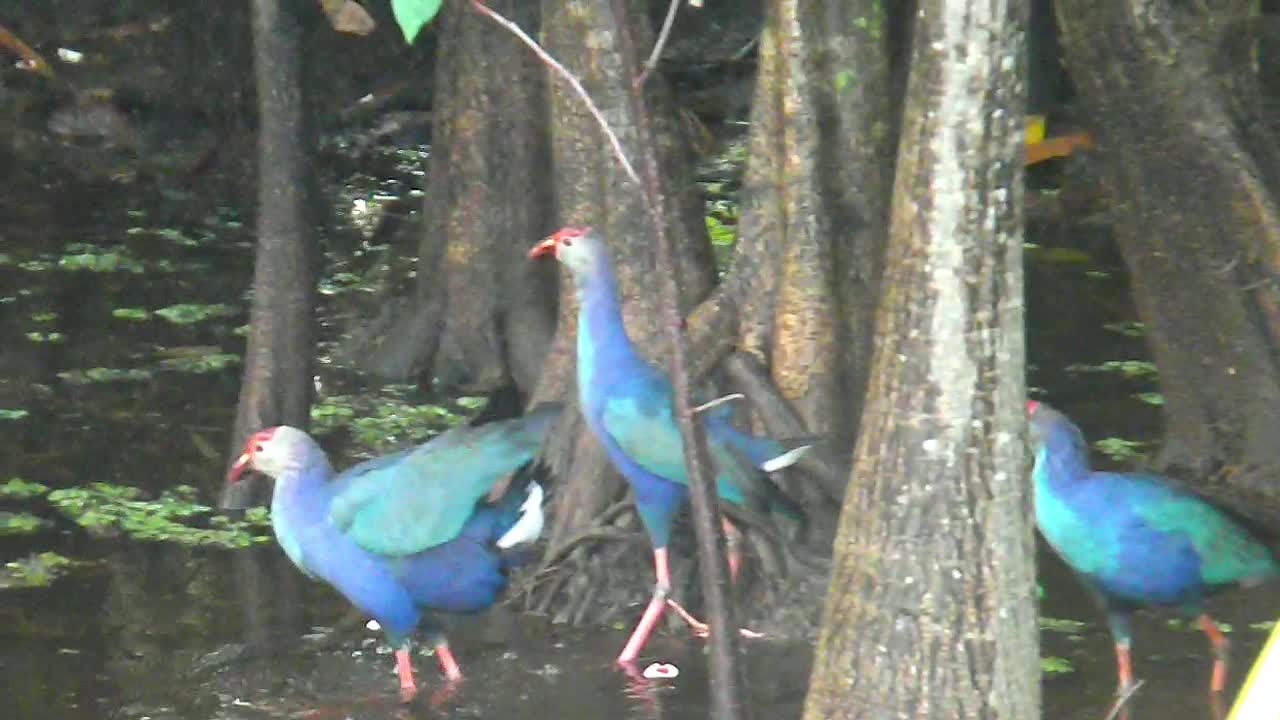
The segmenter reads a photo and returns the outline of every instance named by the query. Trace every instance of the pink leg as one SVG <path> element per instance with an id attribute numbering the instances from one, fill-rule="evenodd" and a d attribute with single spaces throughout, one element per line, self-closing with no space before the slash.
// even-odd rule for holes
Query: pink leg
<path id="1" fill-rule="evenodd" d="M 742 538 L 742 532 L 726 517 L 722 517 L 722 526 L 726 539 L 727 557 L 731 583 L 736 583 L 740 570 L 742 558 L 741 546 Z"/>
<path id="2" fill-rule="evenodd" d="M 435 646 L 435 654 L 448 681 L 452 683 L 463 680 L 463 675 L 458 664 L 446 642 L 443 641 Z"/>
<path id="3" fill-rule="evenodd" d="M 617 660 L 619 664 L 629 664 L 634 662 L 646 644 L 655 626 L 665 611 L 670 584 L 667 550 L 666 547 L 654 549 L 655 572 L 657 579 L 650 602 Z"/>
<path id="4" fill-rule="evenodd" d="M 397 669 L 400 681 L 400 693 L 402 702 L 407 703 L 411 702 L 417 694 L 417 690 L 413 675 L 412 665 L 408 648 L 402 648 L 395 651 Z"/>
<path id="5" fill-rule="evenodd" d="M 1199 619 L 1200 626 L 1210 641 L 1215 657 L 1211 681 L 1211 693 L 1218 694 L 1225 690 L 1227 678 L 1227 663 L 1229 652 L 1229 642 L 1208 614 L 1202 614 Z"/>

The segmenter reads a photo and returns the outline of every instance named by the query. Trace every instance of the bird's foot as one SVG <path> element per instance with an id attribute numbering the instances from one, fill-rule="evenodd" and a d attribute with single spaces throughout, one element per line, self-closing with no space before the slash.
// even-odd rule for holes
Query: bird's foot
<path id="1" fill-rule="evenodd" d="M 666 601 L 669 607 L 675 611 L 689 626 L 696 637 L 703 638 L 709 638 L 711 633 L 708 625 L 694 616 L 675 600 L 668 598 Z M 766 636 L 762 633 L 745 628 L 739 628 L 738 632 L 741 637 L 748 639 L 760 639 Z"/>
<path id="2" fill-rule="evenodd" d="M 406 685 L 402 684 L 399 691 L 401 703 L 406 704 L 411 704 L 416 697 L 418 692 L 416 685 Z"/>
<path id="3" fill-rule="evenodd" d="M 432 692 L 429 699 L 429 705 L 433 708 L 438 708 L 451 700 L 457 693 L 463 683 L 462 678 L 454 680 L 449 680 L 442 686 Z"/>

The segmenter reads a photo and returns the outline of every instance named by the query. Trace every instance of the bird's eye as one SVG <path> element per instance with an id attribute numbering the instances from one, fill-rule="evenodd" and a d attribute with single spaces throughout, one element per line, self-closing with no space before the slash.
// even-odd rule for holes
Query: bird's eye
<path id="1" fill-rule="evenodd" d="M 257 444 L 254 449 L 254 453 L 259 453 L 263 452 L 264 448 L 265 447 L 261 444 Z"/>
<path id="2" fill-rule="evenodd" d="M 565 238 L 562 242 L 563 247 L 571 247 L 573 243 L 574 242 L 570 239 Z"/>

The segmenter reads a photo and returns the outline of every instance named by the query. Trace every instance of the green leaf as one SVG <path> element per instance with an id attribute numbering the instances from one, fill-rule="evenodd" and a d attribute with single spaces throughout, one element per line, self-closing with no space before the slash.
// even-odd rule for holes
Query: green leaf
<path id="1" fill-rule="evenodd" d="M 438 12 L 442 4 L 442 0 L 392 0 L 392 8 L 397 22 L 401 28 L 407 43 L 411 45 L 422 28 L 433 19 Z"/>
<path id="2" fill-rule="evenodd" d="M 0 420 L 18 420 L 24 418 L 30 414 L 27 410 L 17 409 L 6 409 L 0 408 Z"/>
<path id="3" fill-rule="evenodd" d="M 119 319 L 134 321 L 145 321 L 150 317 L 150 313 L 146 308 L 126 307 L 113 309 L 112 316 Z"/>

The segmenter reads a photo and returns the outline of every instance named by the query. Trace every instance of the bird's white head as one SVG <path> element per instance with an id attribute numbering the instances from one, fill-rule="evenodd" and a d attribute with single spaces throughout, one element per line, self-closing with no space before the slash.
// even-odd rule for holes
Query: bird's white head
<path id="1" fill-rule="evenodd" d="M 273 478 L 278 478 L 291 466 L 297 464 L 299 459 L 314 442 L 303 430 L 289 426 L 277 426 L 262 430 L 249 437 L 241 454 L 228 472 L 227 481 L 233 483 L 238 482 L 246 471 L 254 470 Z"/>
<path id="2" fill-rule="evenodd" d="M 591 227 L 566 227 L 547 237 L 532 248 L 529 253 L 530 259 L 551 255 L 567 266 L 576 276 L 581 276 L 589 271 L 599 255 L 605 251 L 603 240 Z"/>

